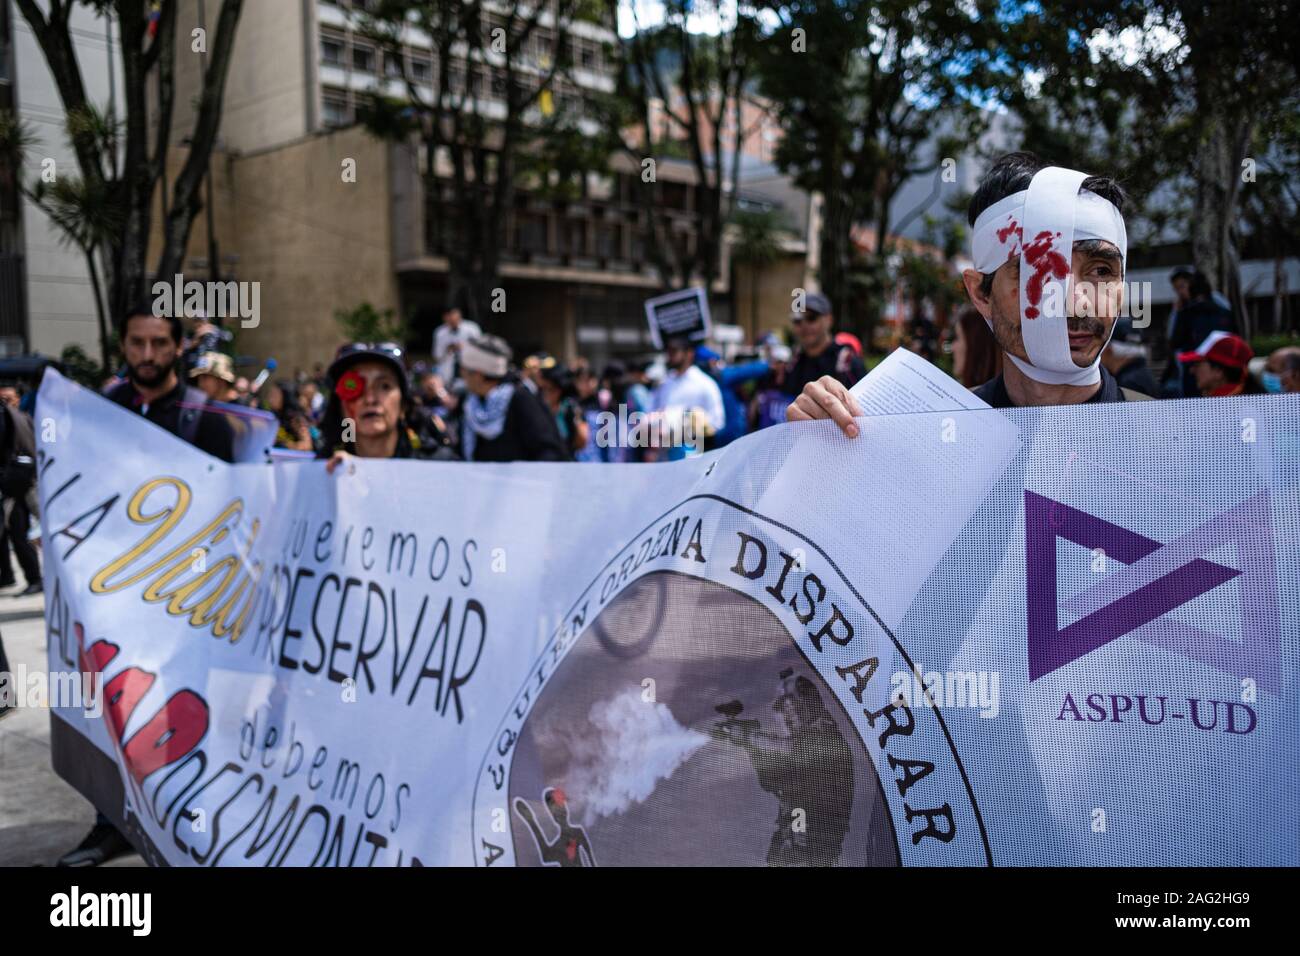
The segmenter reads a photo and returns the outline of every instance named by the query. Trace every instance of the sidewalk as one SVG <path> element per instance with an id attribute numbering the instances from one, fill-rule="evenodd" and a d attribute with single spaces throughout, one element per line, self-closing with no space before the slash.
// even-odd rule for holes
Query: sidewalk
<path id="1" fill-rule="evenodd" d="M 48 710 L 19 707 L 0 720 L 0 866 L 52 866 L 60 855 L 76 846 L 93 824 L 95 811 L 79 793 L 56 775 L 50 767 L 49 740 L 50 716 Z M 18 587 L 0 591 L 0 632 L 11 667 L 43 671 L 47 667 L 43 595 L 15 598 Z M 110 866 L 143 866 L 141 858 L 134 854 L 111 861 Z"/>

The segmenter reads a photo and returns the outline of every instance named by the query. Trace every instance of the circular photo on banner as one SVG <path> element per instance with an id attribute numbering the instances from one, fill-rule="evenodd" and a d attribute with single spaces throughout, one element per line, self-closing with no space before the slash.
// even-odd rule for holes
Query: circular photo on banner
<path id="1" fill-rule="evenodd" d="M 519 865 L 596 866 L 898 866 L 899 852 L 879 778 L 850 720 L 776 616 L 754 598 L 721 584 L 671 571 L 649 573 L 630 585 L 592 621 L 546 683 L 520 732 L 509 774 L 509 807 L 515 858 Z"/>

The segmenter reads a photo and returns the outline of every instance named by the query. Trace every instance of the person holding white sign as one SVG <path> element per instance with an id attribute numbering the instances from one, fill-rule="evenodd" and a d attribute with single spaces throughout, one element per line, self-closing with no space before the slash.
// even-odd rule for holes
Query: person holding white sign
<path id="1" fill-rule="evenodd" d="M 1031 153 L 1019 152 L 1002 156 L 985 175 L 969 204 L 974 268 L 965 270 L 962 277 L 970 300 L 992 330 L 1005 359 L 1003 373 L 973 391 L 992 407 L 1062 405 L 1146 399 L 1150 397 L 1122 388 L 1100 362 L 1121 311 L 1127 244 L 1122 208 L 1126 195 L 1114 180 L 1045 164 Z M 829 375 L 808 384 L 787 411 L 787 421 L 833 418 L 849 438 L 858 435 L 853 418 L 863 413 L 845 386 Z"/>
<path id="2" fill-rule="evenodd" d="M 696 348 L 687 338 L 670 338 L 667 343 L 667 375 L 651 396 L 651 409 L 658 419 L 659 447 L 668 447 L 667 460 L 677 460 L 702 452 L 704 438 L 721 430 L 726 420 L 721 391 L 716 381 L 695 364 Z"/>

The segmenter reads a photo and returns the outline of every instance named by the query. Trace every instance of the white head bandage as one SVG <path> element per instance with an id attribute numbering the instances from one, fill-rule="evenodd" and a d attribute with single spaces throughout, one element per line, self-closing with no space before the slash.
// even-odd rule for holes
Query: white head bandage
<path id="1" fill-rule="evenodd" d="M 493 349 L 494 343 L 486 338 L 468 340 L 461 345 L 460 364 L 462 369 L 475 371 L 492 378 L 504 378 L 508 371 L 509 357 Z"/>
<path id="2" fill-rule="evenodd" d="M 1100 380 L 1100 354 L 1089 366 L 1080 368 L 1072 359 L 1069 343 L 1067 311 L 1071 298 L 1073 242 L 1094 239 L 1109 241 L 1118 248 L 1122 261 L 1127 261 L 1127 241 L 1123 217 L 1114 205 L 1102 197 L 1080 189 L 1087 173 L 1056 167 L 1046 167 L 1035 174 L 1028 188 L 1002 199 L 982 212 L 975 222 L 972 237 L 972 255 L 976 270 L 989 275 L 1014 257 L 1020 258 L 1020 291 L 1021 329 L 1029 363 L 1011 355 L 1006 356 L 1026 375 L 1045 384 L 1093 384 Z"/>

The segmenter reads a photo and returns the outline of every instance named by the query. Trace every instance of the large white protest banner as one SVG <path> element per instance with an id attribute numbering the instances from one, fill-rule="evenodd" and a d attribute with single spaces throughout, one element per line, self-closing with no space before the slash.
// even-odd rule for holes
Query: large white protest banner
<path id="1" fill-rule="evenodd" d="M 51 372 L 42 385 L 37 420 L 50 670 L 103 672 L 102 715 L 62 707 L 51 716 L 55 765 L 156 863 L 212 865 L 1021 864 L 1300 864 L 1296 790 L 1300 589 L 1300 414 L 1288 396 L 1002 411 L 973 407 L 873 416 L 852 441 L 826 422 L 778 426 L 696 459 L 655 465 L 505 465 L 360 460 L 330 477 L 320 463 L 222 464 Z"/>

